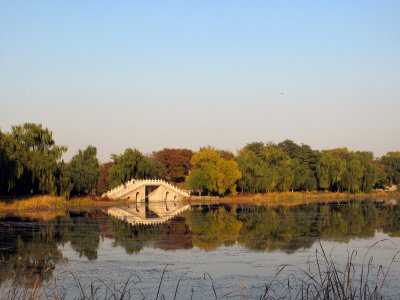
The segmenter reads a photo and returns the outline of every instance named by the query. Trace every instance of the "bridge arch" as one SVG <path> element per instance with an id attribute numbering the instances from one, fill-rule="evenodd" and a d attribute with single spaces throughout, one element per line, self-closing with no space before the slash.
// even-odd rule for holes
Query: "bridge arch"
<path id="1" fill-rule="evenodd" d="M 137 193 L 136 191 L 135 200 L 135 208 L 137 212 L 139 212 L 138 203 L 140 199 L 139 200 L 140 194 L 139 190 Z"/>
<path id="2" fill-rule="evenodd" d="M 168 204 L 168 200 L 169 192 L 168 190 L 165 194 L 164 199 L 164 203 L 166 211 L 169 211 Z"/>

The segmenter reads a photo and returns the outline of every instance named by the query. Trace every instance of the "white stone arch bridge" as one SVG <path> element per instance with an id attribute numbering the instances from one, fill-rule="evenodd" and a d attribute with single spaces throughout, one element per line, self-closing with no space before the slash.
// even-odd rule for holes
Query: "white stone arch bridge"
<path id="1" fill-rule="evenodd" d="M 145 179 L 141 180 L 133 179 L 103 194 L 102 197 L 107 197 L 113 199 L 129 200 L 135 203 L 147 203 L 165 201 L 182 201 L 186 197 L 190 196 L 188 192 L 184 190 L 180 189 L 169 183 L 164 180 L 156 179 Z"/>

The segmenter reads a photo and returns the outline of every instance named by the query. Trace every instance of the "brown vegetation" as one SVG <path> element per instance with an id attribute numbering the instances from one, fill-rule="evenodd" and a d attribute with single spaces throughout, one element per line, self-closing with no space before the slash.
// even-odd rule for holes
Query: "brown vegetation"
<path id="1" fill-rule="evenodd" d="M 90 207 L 97 207 L 113 205 L 115 204 L 115 201 L 105 198 L 100 199 L 96 197 L 92 196 L 80 197 L 76 197 L 68 200 L 61 196 L 41 195 L 43 196 L 34 196 L 21 199 L 15 199 L 6 203 L 0 202 L 0 212 L 10 211 L 17 210 L 38 210 L 43 211 L 69 208 Z"/>

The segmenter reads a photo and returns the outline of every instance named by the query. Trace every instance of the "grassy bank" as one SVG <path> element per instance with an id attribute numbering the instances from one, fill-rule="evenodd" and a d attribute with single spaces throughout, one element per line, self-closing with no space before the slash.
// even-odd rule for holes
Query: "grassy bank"
<path id="1" fill-rule="evenodd" d="M 187 201 L 192 204 L 205 203 L 216 203 L 239 204 L 251 204 L 271 206 L 281 205 L 292 206 L 304 204 L 317 203 L 342 202 L 346 202 L 354 200 L 362 200 L 371 199 L 379 201 L 391 201 L 394 199 L 400 199 L 400 192 L 383 192 L 361 193 L 356 194 L 341 192 L 343 193 L 331 192 L 273 192 L 275 193 L 255 194 L 242 194 L 234 196 L 219 197 L 197 196 L 191 196 Z"/>
<path id="2" fill-rule="evenodd" d="M 103 199 L 92 196 L 80 197 L 76 197 L 68 200 L 63 197 L 52 196 L 48 195 L 42 195 L 40 196 L 34 196 L 25 198 L 8 200 L 6 201 L 0 201 L 0 211 L 30 210 L 50 210 L 63 209 L 85 207 L 99 207 L 112 205 L 117 202 L 109 199 Z"/>

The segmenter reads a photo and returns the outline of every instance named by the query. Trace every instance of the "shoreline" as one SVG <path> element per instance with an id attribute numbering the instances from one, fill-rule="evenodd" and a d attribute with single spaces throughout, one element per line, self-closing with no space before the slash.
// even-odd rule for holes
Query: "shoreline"
<path id="1" fill-rule="evenodd" d="M 344 192 L 279 192 L 260 194 L 243 194 L 232 196 L 219 197 L 217 196 L 191 196 L 183 201 L 190 204 L 223 204 L 261 205 L 270 206 L 292 206 L 305 204 L 320 203 L 338 202 L 342 203 L 357 200 L 380 200 L 377 202 L 384 202 L 400 200 L 400 192 L 379 191 L 379 192 L 353 194 Z M 8 199 L 7 202 L 0 198 L 0 213 L 4 213 L 16 211 L 43 211 L 63 209 L 93 208 L 127 204 L 127 200 L 113 200 L 106 198 L 100 198 L 100 196 L 91 196 L 75 197 L 68 200 L 60 196 L 42 195 L 37 196 L 32 196 L 21 198 Z"/>
<path id="2" fill-rule="evenodd" d="M 344 203 L 357 200 L 361 201 L 370 199 L 376 202 L 393 202 L 400 199 L 400 191 L 395 192 L 379 191 L 380 192 L 362 193 L 355 194 L 344 192 L 279 192 L 260 194 L 244 194 L 233 196 L 220 197 L 208 196 L 191 196 L 186 201 L 191 204 L 212 204 L 210 203 L 223 204 L 259 205 L 268 206 L 293 206 L 305 204 L 326 203 L 338 202 L 339 203 Z"/>
<path id="3" fill-rule="evenodd" d="M 126 201 L 119 201 L 113 200 L 106 198 L 101 198 L 98 196 L 92 196 L 74 197 L 68 200 L 63 197 L 59 196 L 43 195 L 38 196 L 33 196 L 21 198 L 8 199 L 7 204 L 0 199 L 0 213 L 4 213 L 16 211 L 45 211 L 67 209 L 72 209 L 94 207 L 105 207 L 120 204 L 126 203 Z"/>

